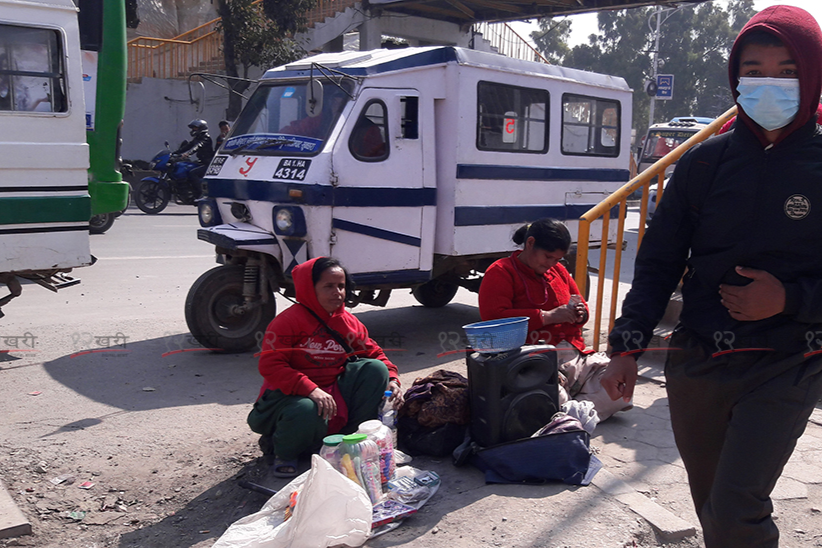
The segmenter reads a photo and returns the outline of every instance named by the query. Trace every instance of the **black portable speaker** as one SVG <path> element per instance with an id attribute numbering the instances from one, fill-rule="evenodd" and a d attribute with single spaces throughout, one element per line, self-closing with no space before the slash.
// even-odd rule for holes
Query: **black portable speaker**
<path id="1" fill-rule="evenodd" d="M 529 437 L 547 423 L 558 410 L 558 382 L 557 355 L 555 347 L 548 345 L 524 346 L 508 352 L 495 354 L 468 353 L 467 364 L 471 411 L 471 435 L 474 442 L 485 447 L 519 439 Z"/>

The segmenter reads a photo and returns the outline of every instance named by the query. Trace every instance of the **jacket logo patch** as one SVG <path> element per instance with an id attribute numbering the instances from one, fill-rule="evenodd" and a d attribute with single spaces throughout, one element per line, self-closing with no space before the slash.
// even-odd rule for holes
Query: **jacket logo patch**
<path id="1" fill-rule="evenodd" d="M 800 220 L 808 216 L 811 208 L 810 200 L 803 195 L 795 194 L 787 199 L 784 205 L 784 210 L 787 217 L 793 220 Z"/>

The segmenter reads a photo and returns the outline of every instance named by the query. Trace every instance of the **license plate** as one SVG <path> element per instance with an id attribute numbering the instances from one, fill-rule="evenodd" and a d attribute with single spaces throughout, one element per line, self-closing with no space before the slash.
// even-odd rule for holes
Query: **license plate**
<path id="1" fill-rule="evenodd" d="M 213 159 L 205 175 L 208 176 L 215 176 L 219 174 L 224 164 L 227 159 L 227 156 L 217 156 L 213 158 Z"/>
<path id="2" fill-rule="evenodd" d="M 274 179 L 292 180 L 301 181 L 305 180 L 311 161 L 307 159 L 282 159 L 279 163 L 278 167 L 273 176 Z"/>

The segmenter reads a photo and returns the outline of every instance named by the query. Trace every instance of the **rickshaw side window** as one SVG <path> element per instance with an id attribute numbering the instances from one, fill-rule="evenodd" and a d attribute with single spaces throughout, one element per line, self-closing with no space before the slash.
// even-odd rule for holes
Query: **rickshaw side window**
<path id="1" fill-rule="evenodd" d="M 478 83 L 477 94 L 477 150 L 512 152 L 545 153 L 548 149 L 548 115 L 549 93 L 545 90 L 513 86 L 483 81 Z"/>
<path id="2" fill-rule="evenodd" d="M 404 139 L 418 139 L 419 135 L 419 97 L 407 96 L 400 99 L 401 107 L 402 111 L 401 116 L 401 137 Z"/>
<path id="3" fill-rule="evenodd" d="M 351 133 L 349 140 L 349 149 L 353 156 L 360 161 L 373 162 L 385 160 L 389 156 L 388 137 L 387 112 L 385 104 L 379 100 L 373 100 L 368 102 L 362 111 Z"/>
<path id="4" fill-rule="evenodd" d="M 0 111 L 33 112 L 68 112 L 62 40 L 59 31 L 4 24 L 0 24 Z"/>
<path id="5" fill-rule="evenodd" d="M 563 94 L 562 121 L 562 139 L 561 150 L 564 155 L 579 155 L 615 157 L 619 155 L 621 110 L 619 102 L 607 99 L 569 94 Z"/>

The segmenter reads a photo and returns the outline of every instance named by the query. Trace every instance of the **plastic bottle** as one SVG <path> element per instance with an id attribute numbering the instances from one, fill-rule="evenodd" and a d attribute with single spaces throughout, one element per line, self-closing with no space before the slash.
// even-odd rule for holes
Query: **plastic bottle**
<path id="1" fill-rule="evenodd" d="M 319 455 L 327 461 L 336 469 L 340 470 L 340 444 L 342 443 L 344 435 L 338 434 L 326 436 L 323 440 L 323 445 L 320 450 Z"/>
<path id="2" fill-rule="evenodd" d="M 396 427 L 397 423 L 397 411 L 391 398 L 393 394 L 391 390 L 385 390 L 384 397 L 379 409 L 379 418 L 380 422 L 389 428 L 391 432 L 392 444 L 393 449 L 397 447 L 397 431 Z"/>
<path id="3" fill-rule="evenodd" d="M 384 485 L 394 477 L 396 466 L 394 455 L 394 449 L 392 441 L 391 430 L 385 425 L 378 420 L 368 420 L 359 425 L 358 432 L 367 434 L 368 438 L 374 441 L 379 449 L 380 459 L 379 466 L 381 483 Z"/>
<path id="4" fill-rule="evenodd" d="M 379 461 L 379 449 L 374 441 L 367 439 L 367 435 L 362 433 L 348 435 L 343 437 L 343 443 L 341 448 L 340 471 L 349 478 L 358 483 L 364 488 L 373 504 L 379 501 L 382 497 L 382 489 L 380 480 Z"/>

